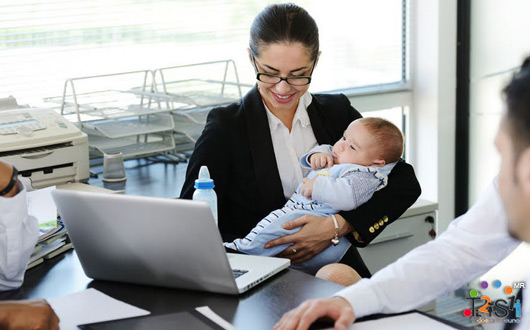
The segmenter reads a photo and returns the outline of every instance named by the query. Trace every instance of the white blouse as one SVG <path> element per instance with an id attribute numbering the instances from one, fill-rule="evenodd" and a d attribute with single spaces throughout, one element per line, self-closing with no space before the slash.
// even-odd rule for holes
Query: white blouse
<path id="1" fill-rule="evenodd" d="M 289 199 L 303 179 L 311 170 L 303 168 L 300 164 L 300 158 L 318 144 L 313 132 L 307 110 L 312 101 L 312 95 L 307 91 L 300 99 L 293 121 L 291 132 L 289 132 L 288 128 L 265 106 L 269 124 L 275 156 L 283 189 L 285 198 Z"/>

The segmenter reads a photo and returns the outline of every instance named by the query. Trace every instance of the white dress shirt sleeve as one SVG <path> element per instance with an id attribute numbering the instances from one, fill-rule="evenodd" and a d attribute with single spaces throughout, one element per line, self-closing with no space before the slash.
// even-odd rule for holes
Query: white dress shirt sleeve
<path id="1" fill-rule="evenodd" d="M 37 219 L 28 215 L 28 209 L 26 193 L 26 188 L 18 181 L 20 192 L 15 196 L 11 198 L 0 197 L 0 291 L 13 289 L 21 287 L 28 261 L 37 241 L 39 232 Z"/>
<path id="2" fill-rule="evenodd" d="M 445 293 L 460 287 L 483 274 L 503 259 L 521 243 L 510 237 L 507 228 L 507 218 L 498 191 L 496 179 L 482 195 L 480 199 L 468 212 L 452 222 L 447 230 L 435 240 L 413 250 L 392 264 L 379 271 L 370 279 L 364 279 L 354 285 L 340 291 L 336 295 L 344 298 L 352 305 L 357 318 L 376 313 L 396 313 L 417 308 Z"/>

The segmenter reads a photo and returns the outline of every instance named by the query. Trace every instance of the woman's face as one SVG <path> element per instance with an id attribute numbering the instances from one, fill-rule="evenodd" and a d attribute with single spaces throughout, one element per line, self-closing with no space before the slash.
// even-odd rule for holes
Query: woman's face
<path id="1" fill-rule="evenodd" d="M 307 50 L 301 43 L 294 43 L 290 44 L 282 43 L 276 43 L 267 45 L 261 47 L 259 57 L 255 57 L 255 63 L 258 71 L 283 77 L 302 76 L 309 76 L 313 68 L 313 63 Z M 265 103 L 271 112 L 275 113 L 280 112 L 294 112 L 302 95 L 308 90 L 309 85 L 301 86 L 297 86 L 289 85 L 284 79 L 276 84 L 271 84 L 257 81 L 260 94 Z"/>

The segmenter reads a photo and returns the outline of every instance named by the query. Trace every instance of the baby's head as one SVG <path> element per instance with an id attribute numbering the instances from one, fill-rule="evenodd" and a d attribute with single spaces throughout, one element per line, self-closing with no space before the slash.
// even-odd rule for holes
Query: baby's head
<path id="1" fill-rule="evenodd" d="M 352 122 L 345 131 L 342 138 L 333 145 L 333 159 L 335 164 L 351 163 L 366 166 L 381 166 L 398 161 L 403 153 L 403 137 L 401 131 L 393 124 L 386 119 L 369 117 L 359 119 Z"/>

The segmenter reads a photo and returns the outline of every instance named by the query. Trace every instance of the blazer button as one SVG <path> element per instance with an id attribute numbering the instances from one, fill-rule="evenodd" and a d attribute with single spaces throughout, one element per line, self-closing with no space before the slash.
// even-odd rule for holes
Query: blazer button
<path id="1" fill-rule="evenodd" d="M 375 231 L 374 227 L 370 227 L 369 230 L 370 233 L 374 233 Z"/>
<path id="2" fill-rule="evenodd" d="M 373 227 L 376 229 L 374 230 L 378 230 L 379 228 L 379 224 L 377 223 L 375 223 Z"/>
<path id="3" fill-rule="evenodd" d="M 384 225 L 384 221 L 382 220 L 379 221 L 379 226 L 383 227 L 382 226 Z"/>
<path id="4" fill-rule="evenodd" d="M 385 223 L 389 221 L 388 217 L 386 215 L 383 219 L 383 220 Z"/>

